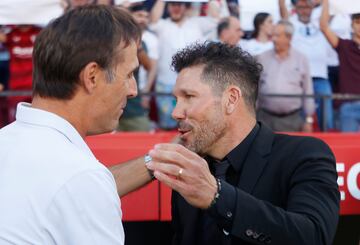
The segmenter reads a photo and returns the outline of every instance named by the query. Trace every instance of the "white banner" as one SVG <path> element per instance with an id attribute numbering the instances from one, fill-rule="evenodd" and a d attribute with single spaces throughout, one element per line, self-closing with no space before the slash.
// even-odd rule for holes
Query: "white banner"
<path id="1" fill-rule="evenodd" d="M 0 24 L 26 24 L 45 25 L 51 20 L 63 14 L 63 8 L 61 4 L 61 0 L 0 0 Z"/>
<path id="2" fill-rule="evenodd" d="M 360 0 L 329 0 L 330 8 L 330 13 L 333 14 L 349 14 L 360 13 Z"/>

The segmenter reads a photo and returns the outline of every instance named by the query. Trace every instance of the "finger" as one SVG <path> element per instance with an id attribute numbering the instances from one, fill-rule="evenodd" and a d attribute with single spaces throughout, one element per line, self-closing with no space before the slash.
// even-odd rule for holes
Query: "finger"
<path id="1" fill-rule="evenodd" d="M 162 144 L 157 144 L 153 147 L 156 149 L 158 149 L 170 151 L 174 151 L 179 153 L 187 158 L 195 160 L 202 157 L 199 156 L 199 155 L 191 151 L 182 145 L 178 144 L 164 143 L 160 143 Z"/>
<path id="2" fill-rule="evenodd" d="M 153 161 L 170 163 L 178 165 L 182 167 L 187 167 L 185 166 L 189 165 L 189 159 L 186 159 L 186 157 L 177 152 L 173 151 L 163 150 L 159 149 L 149 150 L 149 155 L 152 157 Z"/>
<path id="3" fill-rule="evenodd" d="M 159 171 L 155 171 L 154 174 L 154 175 L 156 179 L 170 187 L 172 189 L 180 193 L 182 192 L 183 186 L 182 188 L 183 184 L 182 181 L 179 179 L 174 178 L 163 173 Z"/>
<path id="4" fill-rule="evenodd" d="M 178 166 L 173 164 L 165 163 L 160 162 L 152 161 L 153 162 L 148 164 L 148 168 L 154 171 L 159 171 L 165 174 L 174 176 L 175 177 L 179 177 L 180 171 L 183 173 L 181 173 L 181 177 L 185 177 L 185 173 L 184 169 Z"/>

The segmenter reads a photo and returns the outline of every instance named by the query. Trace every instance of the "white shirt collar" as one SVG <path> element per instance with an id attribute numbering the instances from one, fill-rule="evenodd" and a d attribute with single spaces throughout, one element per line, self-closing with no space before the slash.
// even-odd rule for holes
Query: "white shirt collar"
<path id="1" fill-rule="evenodd" d="M 16 119 L 18 122 L 35 125 L 42 127 L 50 128 L 57 131 L 62 134 L 72 143 L 81 150 L 90 156 L 95 158 L 88 146 L 75 128 L 67 121 L 63 118 L 53 113 L 43 110 L 31 107 L 31 104 L 22 102 L 17 105 Z"/>

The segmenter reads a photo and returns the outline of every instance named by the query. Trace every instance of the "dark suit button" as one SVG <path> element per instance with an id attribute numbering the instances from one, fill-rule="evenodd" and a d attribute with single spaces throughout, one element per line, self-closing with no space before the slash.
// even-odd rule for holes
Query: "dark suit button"
<path id="1" fill-rule="evenodd" d="M 256 239 L 258 239 L 260 235 L 259 233 L 254 232 L 253 234 L 253 238 Z"/>
<path id="2" fill-rule="evenodd" d="M 223 232 L 227 237 L 230 233 L 229 232 L 224 229 L 223 228 Z"/>
<path id="3" fill-rule="evenodd" d="M 252 236 L 253 235 L 253 231 L 251 229 L 247 229 L 245 233 L 248 237 Z"/>
<path id="4" fill-rule="evenodd" d="M 258 239 L 260 242 L 264 242 L 266 237 L 265 235 L 261 233 Z"/>
<path id="5" fill-rule="evenodd" d="M 265 241 L 263 241 L 267 244 L 270 244 L 271 242 L 271 238 L 270 237 L 266 237 Z"/>

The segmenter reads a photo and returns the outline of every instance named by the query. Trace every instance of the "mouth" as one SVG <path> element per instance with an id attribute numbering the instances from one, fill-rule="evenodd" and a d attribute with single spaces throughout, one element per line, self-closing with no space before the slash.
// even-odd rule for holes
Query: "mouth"
<path id="1" fill-rule="evenodd" d="M 187 137 L 192 132 L 193 128 L 192 126 L 186 123 L 184 123 L 180 122 L 179 125 L 178 131 L 180 134 L 180 138 L 183 139 Z"/>
<path id="2" fill-rule="evenodd" d="M 193 129 L 190 125 L 186 124 L 184 124 L 180 123 L 178 130 L 178 131 L 180 134 L 180 139 L 184 140 L 185 139 L 191 134 Z"/>
<path id="3" fill-rule="evenodd" d="M 190 134 L 191 130 L 184 130 L 179 128 L 178 131 L 180 134 L 180 138 L 184 138 L 188 135 Z"/>

